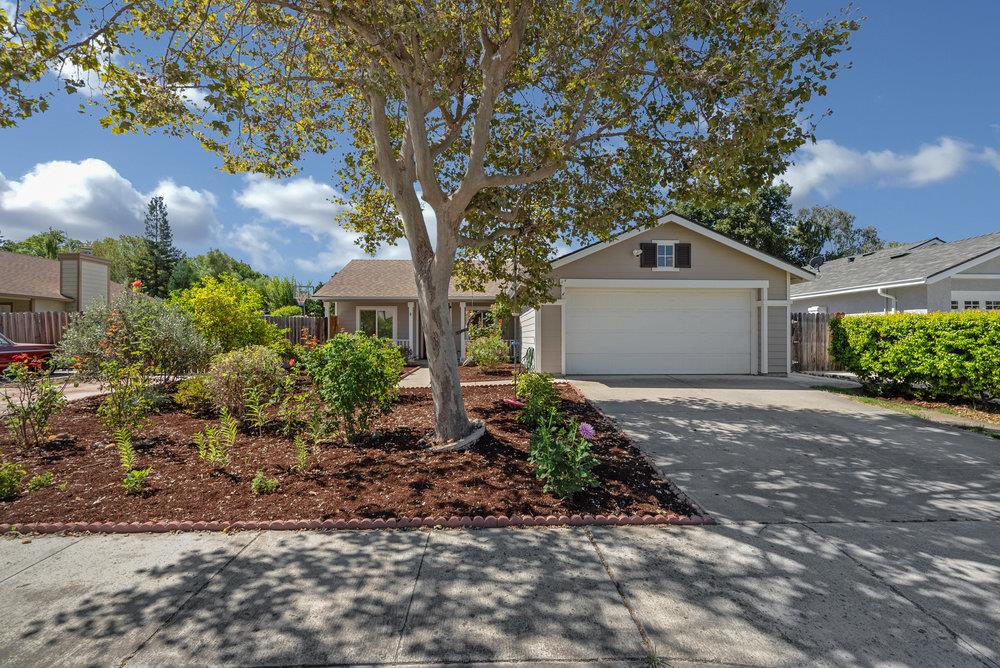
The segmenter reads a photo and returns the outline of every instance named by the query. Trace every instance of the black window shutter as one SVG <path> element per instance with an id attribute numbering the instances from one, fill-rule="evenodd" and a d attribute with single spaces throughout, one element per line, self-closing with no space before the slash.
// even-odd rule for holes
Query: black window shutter
<path id="1" fill-rule="evenodd" d="M 657 245 L 654 243 L 640 243 L 640 249 L 641 253 L 640 258 L 640 268 L 656 268 L 656 261 Z"/>
<path id="2" fill-rule="evenodd" d="M 679 243 L 675 245 L 675 267 L 680 268 L 691 268 L 691 243 Z"/>

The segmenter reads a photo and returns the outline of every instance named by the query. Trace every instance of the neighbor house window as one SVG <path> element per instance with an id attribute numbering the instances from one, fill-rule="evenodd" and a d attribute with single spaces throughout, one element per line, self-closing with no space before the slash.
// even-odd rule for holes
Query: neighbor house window
<path id="1" fill-rule="evenodd" d="M 359 324 L 358 325 L 358 330 L 368 335 L 389 338 L 393 338 L 393 323 L 394 311 L 390 309 L 380 308 L 361 308 L 358 313 Z"/>
<path id="2" fill-rule="evenodd" d="M 656 262 L 656 268 L 670 268 L 674 267 L 674 245 L 671 243 L 657 243 Z"/>
<path id="3" fill-rule="evenodd" d="M 979 309 L 981 303 L 977 300 L 964 300 L 964 310 L 975 309 Z"/>
<path id="4" fill-rule="evenodd" d="M 984 303 L 985 310 L 1000 310 L 1000 301 L 996 300 L 986 300 Z"/>
<path id="5" fill-rule="evenodd" d="M 958 301 L 951 301 L 951 310 L 958 310 Z"/>

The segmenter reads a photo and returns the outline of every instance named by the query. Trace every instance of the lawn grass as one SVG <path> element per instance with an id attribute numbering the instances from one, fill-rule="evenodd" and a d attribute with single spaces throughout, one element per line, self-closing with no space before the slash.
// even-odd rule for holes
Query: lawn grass
<path id="1" fill-rule="evenodd" d="M 887 398 L 868 395 L 860 388 L 845 387 L 832 385 L 817 385 L 812 388 L 841 395 L 862 403 L 899 412 L 930 421 L 935 421 L 931 415 L 935 413 L 967 419 L 978 420 L 984 423 L 997 423 L 997 414 L 976 409 L 963 404 L 954 406 L 939 402 L 919 402 L 902 398 Z M 948 422 L 949 425 L 1000 439 L 1000 429 L 984 426 Z"/>

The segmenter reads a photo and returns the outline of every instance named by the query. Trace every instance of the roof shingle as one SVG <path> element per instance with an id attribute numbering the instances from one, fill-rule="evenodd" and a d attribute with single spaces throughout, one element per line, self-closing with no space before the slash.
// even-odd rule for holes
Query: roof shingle
<path id="1" fill-rule="evenodd" d="M 355 259 L 349 262 L 325 284 L 315 291 L 314 297 L 343 300 L 373 298 L 394 299 L 417 299 L 417 294 L 412 261 L 405 260 Z M 492 282 L 486 286 L 486 292 L 477 292 L 457 289 L 454 278 L 450 287 L 449 296 L 454 299 L 460 298 L 473 299 L 495 298 L 500 291 L 499 284 Z"/>
<path id="2" fill-rule="evenodd" d="M 63 301 L 71 301 L 60 293 L 60 261 L 0 250 L 0 294 L 31 298 L 40 298 Z"/>

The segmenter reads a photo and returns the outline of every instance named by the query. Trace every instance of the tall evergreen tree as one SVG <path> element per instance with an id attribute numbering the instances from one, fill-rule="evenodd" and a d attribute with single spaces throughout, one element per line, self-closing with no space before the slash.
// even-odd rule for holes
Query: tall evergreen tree
<path id="1" fill-rule="evenodd" d="M 170 277 L 176 265 L 183 257 L 183 253 L 173 245 L 172 234 L 167 213 L 167 209 L 162 197 L 157 196 L 150 199 L 145 217 L 145 229 L 143 237 L 145 248 L 138 260 L 138 265 L 133 273 L 142 282 L 146 293 L 158 297 L 168 297 Z"/>

